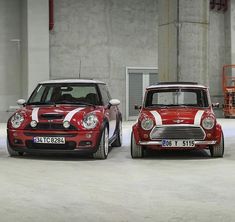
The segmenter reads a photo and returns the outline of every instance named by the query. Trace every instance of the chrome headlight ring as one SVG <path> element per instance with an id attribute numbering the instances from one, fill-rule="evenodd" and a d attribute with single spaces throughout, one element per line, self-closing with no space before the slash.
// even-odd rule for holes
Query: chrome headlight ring
<path id="1" fill-rule="evenodd" d="M 151 130 L 153 128 L 154 124 L 153 120 L 150 118 L 145 118 L 141 121 L 141 125 L 142 129 L 147 130 Z"/>
<path id="2" fill-rule="evenodd" d="M 23 115 L 19 113 L 15 113 L 11 118 L 11 123 L 12 127 L 16 129 L 20 127 L 24 120 L 24 119 Z"/>
<path id="3" fill-rule="evenodd" d="M 211 117 L 205 117 L 202 121 L 202 125 L 204 129 L 209 130 L 213 128 L 215 124 L 215 119 Z"/>
<path id="4" fill-rule="evenodd" d="M 87 129 L 91 129 L 95 128 L 98 123 L 98 119 L 96 115 L 97 114 L 91 113 L 90 113 L 86 115 L 83 120 L 82 125 Z"/>

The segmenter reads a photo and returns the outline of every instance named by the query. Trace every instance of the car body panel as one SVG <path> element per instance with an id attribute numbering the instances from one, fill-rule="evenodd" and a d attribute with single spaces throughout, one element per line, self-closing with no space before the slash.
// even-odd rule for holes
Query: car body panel
<path id="1" fill-rule="evenodd" d="M 94 153 L 98 148 L 102 133 L 105 126 L 109 127 L 109 143 L 111 144 L 117 136 L 118 130 L 116 126 L 121 122 L 122 115 L 117 106 L 109 106 L 105 104 L 94 105 L 74 104 L 67 104 L 59 103 L 61 104 L 31 105 L 26 103 L 26 105 L 17 111 L 9 118 L 7 126 L 8 141 L 10 146 L 16 151 L 21 152 L 49 152 L 62 153 L 60 152 L 72 153 L 77 152 Z M 62 84 L 70 85 L 76 83 L 83 84 L 95 84 L 99 90 L 99 84 L 104 84 L 103 82 L 90 80 L 51 80 L 45 82 L 39 83 L 39 85 Z M 65 138 L 65 144 L 37 144 L 33 142 L 37 136 L 46 138 L 50 137 L 61 137 Z M 84 126 L 84 120 L 86 116 L 92 114 L 94 114 L 98 120 L 96 126 L 90 130 Z M 24 120 L 18 129 L 12 127 L 11 119 L 15 114 L 17 113 L 23 116 Z M 69 128 L 65 128 L 62 124 L 66 121 L 70 123 Z M 29 124 L 33 121 L 37 121 L 37 127 L 33 127 Z M 100 101 L 102 101 L 102 97 L 99 93 Z"/>
<path id="2" fill-rule="evenodd" d="M 162 84 L 151 86 L 146 89 L 145 98 L 136 123 L 132 127 L 133 134 L 137 145 L 140 145 L 147 149 L 206 149 L 213 145 L 220 143 L 222 132 L 222 127 L 216 120 L 215 114 L 214 114 L 210 100 L 209 92 L 207 87 L 200 85 L 180 84 L 174 83 L 176 84 Z M 187 89 L 198 90 L 204 90 L 204 94 L 207 95 L 208 105 L 204 107 L 194 106 L 178 105 L 174 107 L 162 105 L 153 107 L 146 105 L 148 93 L 152 93 L 152 91 L 163 90 L 167 91 L 172 89 L 189 90 Z M 191 147 L 177 147 L 172 146 L 168 148 L 161 146 L 164 139 L 175 140 L 194 140 L 195 146 Z M 208 117 L 213 118 L 215 123 L 213 129 L 204 129 L 202 125 L 202 120 Z M 144 130 L 141 126 L 141 122 L 145 119 L 151 119 L 153 122 L 153 127 L 149 130 Z"/>

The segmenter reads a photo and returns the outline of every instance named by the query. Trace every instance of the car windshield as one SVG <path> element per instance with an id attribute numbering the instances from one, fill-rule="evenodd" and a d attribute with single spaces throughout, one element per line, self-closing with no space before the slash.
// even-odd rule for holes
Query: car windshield
<path id="1" fill-rule="evenodd" d="M 175 107 L 179 106 L 194 107 L 208 107 L 209 103 L 207 95 L 207 91 L 205 89 L 177 88 L 171 89 L 167 88 L 169 89 L 163 89 L 149 90 L 147 93 L 145 101 L 145 107 Z"/>
<path id="2" fill-rule="evenodd" d="M 34 105 L 59 104 L 68 104 L 89 105 L 99 105 L 102 103 L 101 102 L 98 95 L 97 88 L 95 84 L 73 84 L 69 83 L 71 84 L 41 84 L 37 86 L 37 87 L 32 94 L 27 103 L 29 105 Z"/>

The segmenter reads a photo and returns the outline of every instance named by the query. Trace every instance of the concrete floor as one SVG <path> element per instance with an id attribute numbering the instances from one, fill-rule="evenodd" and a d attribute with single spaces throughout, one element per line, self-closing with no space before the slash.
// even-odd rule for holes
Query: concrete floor
<path id="1" fill-rule="evenodd" d="M 220 119 L 225 135 L 225 154 L 223 159 L 211 159 L 206 151 L 182 152 L 157 152 L 154 156 L 139 160 L 131 160 L 129 148 L 131 122 L 124 122 L 124 146 L 112 150 L 107 160 L 103 161 L 71 156 L 35 156 L 27 155 L 23 157 L 15 158 L 8 157 L 5 141 L 6 137 L 5 124 L 0 124 L 0 221 L 34 222 L 48 221 L 53 222 L 72 221 L 87 222 L 91 221 L 110 222 L 155 221 L 153 222 L 168 221 L 172 222 L 211 221 L 228 222 L 235 221 L 235 119 Z"/>

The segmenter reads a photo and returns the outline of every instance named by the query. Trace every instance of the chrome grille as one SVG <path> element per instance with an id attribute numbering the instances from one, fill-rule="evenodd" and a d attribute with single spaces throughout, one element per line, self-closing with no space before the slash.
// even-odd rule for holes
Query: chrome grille
<path id="1" fill-rule="evenodd" d="M 155 139 L 188 139 L 203 140 L 205 137 L 205 133 L 203 129 L 201 127 L 197 126 L 193 126 L 177 125 L 172 125 L 168 126 L 167 125 L 163 126 L 157 126 L 153 128 L 150 134 L 150 138 L 154 140 Z"/>

